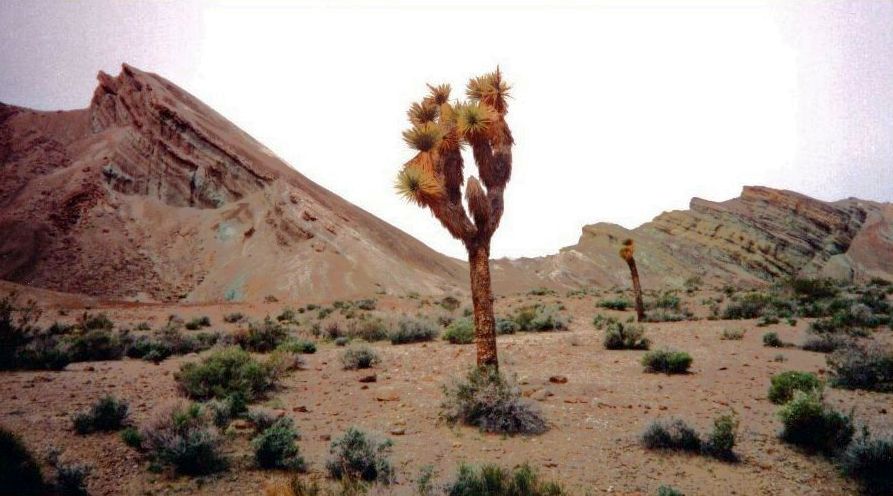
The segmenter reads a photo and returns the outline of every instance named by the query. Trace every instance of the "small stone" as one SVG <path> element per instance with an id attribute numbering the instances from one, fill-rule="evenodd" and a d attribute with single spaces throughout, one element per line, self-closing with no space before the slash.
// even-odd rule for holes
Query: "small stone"
<path id="1" fill-rule="evenodd" d="M 395 391 L 389 390 L 380 390 L 376 395 L 376 400 L 381 401 L 397 401 L 401 398 Z"/>
<path id="2" fill-rule="evenodd" d="M 393 435 L 397 436 L 401 436 L 405 434 L 405 429 L 403 428 L 395 428 L 390 431 L 390 434 Z"/>
<path id="3" fill-rule="evenodd" d="M 566 376 L 560 375 L 554 375 L 549 378 L 549 382 L 556 384 L 564 384 L 568 382 L 568 380 Z"/>
<path id="4" fill-rule="evenodd" d="M 372 383 L 377 382 L 377 375 L 373 373 L 373 374 L 366 375 L 362 376 L 358 379 L 360 383 Z"/>
<path id="5" fill-rule="evenodd" d="M 298 406 L 293 408 L 293 412 L 300 413 L 305 413 L 309 412 L 309 411 L 306 406 Z"/>

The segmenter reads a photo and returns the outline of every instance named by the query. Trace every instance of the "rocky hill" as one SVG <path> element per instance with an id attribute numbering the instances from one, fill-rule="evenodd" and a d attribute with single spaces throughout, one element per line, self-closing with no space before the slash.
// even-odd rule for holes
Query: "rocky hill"
<path id="1" fill-rule="evenodd" d="M 761 187 L 745 187 L 740 197 L 722 202 L 713 202 L 697 198 L 692 199 L 689 210 L 663 213 L 650 222 L 631 230 L 612 224 L 601 223 L 585 226 L 578 244 L 562 249 L 558 254 L 544 257 L 497 261 L 494 270 L 499 289 L 541 285 L 556 287 L 605 286 L 629 286 L 629 270 L 617 253 L 623 240 L 630 237 L 636 241 L 636 259 L 644 285 L 652 287 L 680 287 L 692 277 L 713 284 L 762 284 L 785 276 L 827 276 L 842 279 L 893 278 L 893 204 L 865 201 L 854 198 L 828 203 L 793 192 Z"/>
<path id="2" fill-rule="evenodd" d="M 410 236 L 313 183 L 209 107 L 161 77 L 126 65 L 116 78 L 102 73 L 89 108 L 74 111 L 42 112 L 0 104 L 0 264 L 0 278 L 29 286 L 120 299 L 159 301 L 184 299 L 188 301 L 259 299 L 263 297 L 324 299 L 386 291 L 437 292 L 467 280 L 464 265 L 428 248 Z"/>

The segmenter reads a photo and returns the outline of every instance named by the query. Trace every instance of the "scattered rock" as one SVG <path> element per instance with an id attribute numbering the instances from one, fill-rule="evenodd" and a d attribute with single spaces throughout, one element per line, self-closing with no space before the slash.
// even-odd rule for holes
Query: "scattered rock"
<path id="1" fill-rule="evenodd" d="M 554 384 L 564 384 L 568 382 L 568 378 L 566 376 L 560 375 L 554 375 L 549 378 L 549 382 L 550 382 Z"/>
<path id="2" fill-rule="evenodd" d="M 371 374 L 362 376 L 358 379 L 360 383 L 372 383 L 377 382 L 377 375 L 374 373 Z"/>

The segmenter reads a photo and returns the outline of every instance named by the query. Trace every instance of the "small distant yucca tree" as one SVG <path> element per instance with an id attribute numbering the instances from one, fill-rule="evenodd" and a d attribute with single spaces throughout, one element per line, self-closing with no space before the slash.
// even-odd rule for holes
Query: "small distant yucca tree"
<path id="1" fill-rule="evenodd" d="M 513 138 L 505 119 L 509 88 L 498 69 L 494 72 L 470 79 L 466 88 L 467 101 L 449 101 L 451 87 L 447 85 L 429 86 L 430 92 L 422 101 L 411 105 L 408 115 L 413 127 L 403 133 L 404 141 L 418 153 L 401 168 L 396 181 L 396 190 L 407 200 L 431 211 L 452 236 L 463 243 L 468 253 L 478 367 L 498 367 L 489 260 L 491 238 L 499 225 L 503 212 L 503 192 L 511 176 Z M 470 145 L 480 180 L 472 175 L 464 182 L 462 148 Z M 470 218 L 462 199 L 463 182 Z"/>
<path id="2" fill-rule="evenodd" d="M 619 252 L 620 257 L 625 260 L 629 267 L 631 273 L 633 288 L 635 299 L 635 305 L 637 316 L 639 322 L 643 321 L 645 317 L 643 301 L 639 277 L 634 256 L 635 247 L 632 239 L 625 239 Z"/>

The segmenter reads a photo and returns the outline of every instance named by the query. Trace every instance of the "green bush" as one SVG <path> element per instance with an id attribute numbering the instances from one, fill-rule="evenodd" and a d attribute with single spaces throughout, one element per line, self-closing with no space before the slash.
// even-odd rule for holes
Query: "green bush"
<path id="1" fill-rule="evenodd" d="M 463 317 L 455 320 L 449 325 L 441 337 L 452 344 L 470 344 L 474 342 L 475 332 L 474 322 L 471 319 Z"/>
<path id="2" fill-rule="evenodd" d="M 642 435 L 641 440 L 644 447 L 648 449 L 654 449 L 689 452 L 699 452 L 702 446 L 702 442 L 697 432 L 680 419 L 675 419 L 668 421 L 655 421 L 650 424 Z"/>
<path id="3" fill-rule="evenodd" d="M 141 430 L 142 444 L 153 464 L 164 467 L 171 467 L 176 473 L 188 475 L 202 475 L 217 472 L 226 468 L 228 464 L 226 459 L 220 451 L 221 437 L 210 424 L 208 417 L 200 404 L 183 402 L 178 402 L 161 408 L 155 415 Z"/>
<path id="4" fill-rule="evenodd" d="M 567 321 L 560 313 L 559 307 L 555 305 L 548 305 L 536 304 L 518 309 L 515 314 L 514 319 L 519 331 L 530 332 L 539 332 L 555 330 L 563 330 L 567 328 Z"/>
<path id="5" fill-rule="evenodd" d="M 120 436 L 123 442 L 128 446 L 135 449 L 140 450 L 142 446 L 143 442 L 143 438 L 138 429 L 132 427 L 128 427 L 121 431 Z"/>
<path id="6" fill-rule="evenodd" d="M 726 320 L 749 319 L 754 319 L 761 316 L 770 303 L 770 299 L 767 295 L 760 293 L 749 293 L 734 301 L 729 302 L 722 312 L 722 318 Z"/>
<path id="7" fill-rule="evenodd" d="M 558 483 L 542 480 L 537 472 L 526 463 L 510 470 L 494 465 L 488 464 L 475 468 L 465 464 L 461 464 L 454 480 L 449 482 L 444 489 L 445 494 L 452 496 L 557 496 L 567 494 Z"/>
<path id="8" fill-rule="evenodd" d="M 390 332 L 385 321 L 379 317 L 368 317 L 352 320 L 348 323 L 347 334 L 351 339 L 360 339 L 364 341 L 371 342 L 380 341 L 389 339 Z"/>
<path id="9" fill-rule="evenodd" d="M 367 345 L 362 343 L 352 345 L 345 350 L 340 358 L 344 369 L 348 370 L 352 370 L 370 368 L 380 362 L 379 356 L 372 348 Z"/>
<path id="10" fill-rule="evenodd" d="M 286 469 L 302 471 L 306 469 L 306 463 L 300 455 L 296 441 L 300 439 L 300 435 L 294 427 L 292 419 L 283 416 L 264 430 L 252 440 L 252 446 L 254 450 L 255 459 L 259 467 L 266 469 Z"/>
<path id="11" fill-rule="evenodd" d="M 619 322 L 619 320 L 613 317 L 607 317 L 601 314 L 597 314 L 593 320 L 593 326 L 598 330 L 603 330 L 606 326 L 610 326 L 611 324 Z"/>
<path id="12" fill-rule="evenodd" d="M 795 391 L 811 392 L 816 391 L 821 392 L 823 388 L 823 383 L 813 374 L 808 372 L 794 371 L 787 371 L 772 376 L 771 383 L 768 393 L 768 397 L 771 402 L 777 404 L 784 404 L 792 399 Z"/>
<path id="13" fill-rule="evenodd" d="M 198 329 L 211 326 L 211 322 L 209 316 L 202 316 L 200 317 L 196 317 L 189 321 L 185 324 L 185 328 L 189 330 L 198 330 Z"/>
<path id="14" fill-rule="evenodd" d="M 247 330 L 241 330 L 234 334 L 234 342 L 246 350 L 263 353 L 271 351 L 288 338 L 288 332 L 285 327 L 267 316 L 261 323 L 255 322 L 250 323 Z"/>
<path id="15" fill-rule="evenodd" d="M 61 370 L 72 360 L 60 340 L 60 335 L 68 332 L 70 328 L 55 323 L 43 332 L 36 326 L 40 313 L 35 301 L 30 301 L 23 305 L 19 304 L 15 292 L 0 299 L 0 370 L 33 369 Z"/>
<path id="16" fill-rule="evenodd" d="M 24 444 L 19 436 L 4 428 L 0 428 L 0 488 L 0 492 L 11 495 L 34 496 L 46 494 L 47 489 L 38 463 L 32 454 Z"/>
<path id="17" fill-rule="evenodd" d="M 441 406 L 440 418 L 449 424 L 461 423 L 476 427 L 486 432 L 509 434 L 540 434 L 547 429 L 546 423 L 539 409 L 532 403 L 521 397 L 520 391 L 495 369 L 474 367 L 469 372 L 464 381 L 457 381 L 451 386 L 444 386 L 444 400 Z"/>
<path id="18" fill-rule="evenodd" d="M 664 292 L 654 298 L 647 300 L 645 303 L 645 309 L 653 309 L 658 308 L 670 310 L 679 310 L 681 306 L 681 300 L 674 292 Z"/>
<path id="19" fill-rule="evenodd" d="M 721 334 L 720 337 L 721 340 L 741 340 L 746 333 L 746 329 L 740 328 L 736 329 L 724 329 Z"/>
<path id="20" fill-rule="evenodd" d="M 853 338 L 847 335 L 831 334 L 826 334 L 816 335 L 810 331 L 810 335 L 804 342 L 801 347 L 803 350 L 822 353 L 829 353 L 842 348 L 853 346 L 854 342 Z"/>
<path id="21" fill-rule="evenodd" d="M 158 363 L 173 355 L 183 355 L 207 350 L 216 344 L 220 338 L 219 333 L 209 333 L 185 334 L 179 330 L 177 326 L 168 325 L 152 335 L 142 335 L 131 341 L 125 346 L 125 355 L 131 358 L 139 358 L 153 362 Z"/>
<path id="22" fill-rule="evenodd" d="M 657 496 L 685 496 L 685 494 L 678 490 L 670 486 L 662 485 L 658 488 Z"/>
<path id="23" fill-rule="evenodd" d="M 644 326 L 633 324 L 626 324 L 619 322 L 609 323 L 603 342 L 605 348 L 609 350 L 619 350 L 623 349 L 638 350 L 647 350 L 650 346 L 650 340 L 644 337 Z"/>
<path id="24" fill-rule="evenodd" d="M 362 299 L 360 300 L 356 300 L 354 303 L 357 308 L 367 311 L 371 311 L 376 309 L 377 301 L 374 299 Z"/>
<path id="25" fill-rule="evenodd" d="M 650 351 L 643 356 L 642 363 L 645 368 L 646 372 L 660 372 L 668 374 L 681 374 L 687 372 L 693 360 L 687 352 L 664 349 Z"/>
<path id="26" fill-rule="evenodd" d="M 831 384 L 836 387 L 851 389 L 859 389 L 884 392 L 893 392 L 893 350 L 885 348 L 878 344 L 873 343 L 866 345 L 841 348 L 827 357 L 827 362 L 831 371 Z"/>
<path id="27" fill-rule="evenodd" d="M 55 469 L 55 480 L 53 486 L 53 493 L 65 496 L 87 496 L 86 479 L 91 471 L 90 467 L 78 464 L 62 463 L 60 459 L 58 450 L 52 448 L 47 456 L 47 463 Z"/>
<path id="28" fill-rule="evenodd" d="M 290 308 L 285 308 L 278 316 L 277 314 L 276 320 L 280 322 L 294 322 L 297 317 L 296 311 Z"/>
<path id="29" fill-rule="evenodd" d="M 369 482 L 380 482 L 388 485 L 394 478 L 394 471 L 388 457 L 392 444 L 390 440 L 378 441 L 356 427 L 350 427 L 343 436 L 333 441 L 330 447 L 330 457 L 326 463 L 326 467 L 331 477 L 335 479 L 359 480 Z"/>
<path id="30" fill-rule="evenodd" d="M 439 302 L 440 306 L 446 310 L 451 312 L 456 310 L 461 306 L 461 302 L 456 298 L 452 296 L 446 296 Z"/>
<path id="31" fill-rule="evenodd" d="M 810 451 L 832 455 L 847 445 L 852 438 L 854 431 L 853 424 L 849 416 L 840 413 L 825 405 L 822 401 L 821 395 L 817 391 L 808 392 L 796 391 L 793 398 L 779 409 L 778 415 L 784 425 L 780 436 L 782 440 Z"/>
<path id="32" fill-rule="evenodd" d="M 612 310 L 623 311 L 632 306 L 632 303 L 628 299 L 621 297 L 617 298 L 601 300 L 597 303 L 597 306 L 603 308 Z"/>
<path id="33" fill-rule="evenodd" d="M 397 329 L 390 333 L 390 339 L 392 344 L 404 344 L 430 341 L 436 338 L 438 334 L 438 330 L 427 320 L 404 317 L 398 323 Z"/>
<path id="34" fill-rule="evenodd" d="M 215 398 L 222 399 L 237 393 L 250 401 L 259 397 L 268 390 L 275 386 L 275 376 L 271 367 L 254 359 L 245 351 L 238 347 L 228 347 L 214 352 L 200 362 L 192 362 L 182 365 L 175 378 L 180 388 L 188 397 L 199 400 Z"/>
<path id="35" fill-rule="evenodd" d="M 861 437 L 851 443 L 838 459 L 838 466 L 844 475 L 857 481 L 865 494 L 888 495 L 893 494 L 893 439 L 872 439 L 866 430 Z"/>
<path id="36" fill-rule="evenodd" d="M 762 339 L 764 346 L 777 348 L 784 347 L 784 344 L 776 332 L 768 332 L 763 335 Z"/>
<path id="37" fill-rule="evenodd" d="M 276 348 L 277 351 L 301 354 L 314 354 L 317 350 L 316 342 L 300 339 L 289 339 L 279 344 Z"/>
<path id="38" fill-rule="evenodd" d="M 732 461 L 737 460 L 737 457 L 733 451 L 736 441 L 738 422 L 734 416 L 730 415 L 721 415 L 714 420 L 714 426 L 703 447 L 705 454 L 721 460 Z"/>
<path id="39" fill-rule="evenodd" d="M 237 323 L 243 321 L 246 317 L 240 312 L 234 312 L 232 313 L 225 314 L 223 318 L 224 322 L 229 323 Z"/>
<path id="40" fill-rule="evenodd" d="M 75 431 L 79 434 L 83 435 L 94 432 L 103 432 L 119 430 L 124 427 L 129 415 L 129 407 L 127 401 L 121 401 L 110 395 L 107 395 L 99 400 L 87 411 L 75 414 L 72 418 Z"/>
<path id="41" fill-rule="evenodd" d="M 519 330 L 519 326 L 514 320 L 500 317 L 496 319 L 495 327 L 497 335 L 501 335 L 514 334 Z"/>
<path id="42" fill-rule="evenodd" d="M 126 343 L 122 339 L 121 333 L 115 333 L 105 328 L 91 328 L 67 337 L 66 342 L 69 356 L 72 362 L 119 360 L 123 356 Z"/>
<path id="43" fill-rule="evenodd" d="M 114 328 L 114 324 L 105 313 L 92 314 L 88 312 L 84 312 L 78 319 L 77 326 L 81 329 L 86 331 L 97 330 L 104 330 L 109 331 Z"/>

